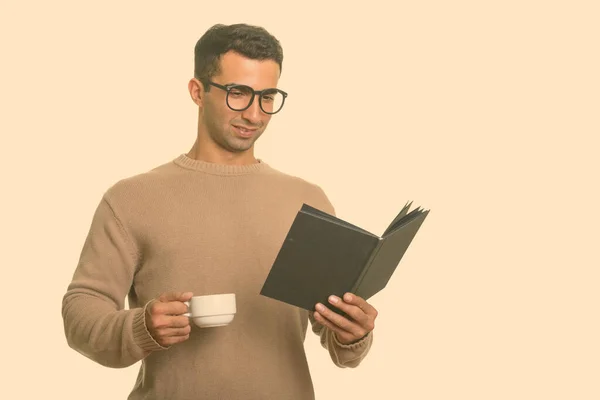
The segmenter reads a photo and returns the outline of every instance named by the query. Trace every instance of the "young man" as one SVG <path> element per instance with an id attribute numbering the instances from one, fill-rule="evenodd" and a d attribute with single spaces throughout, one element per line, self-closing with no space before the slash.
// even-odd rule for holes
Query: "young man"
<path id="1" fill-rule="evenodd" d="M 262 28 L 241 24 L 229 26 L 215 25 L 195 45 L 195 76 L 189 83 L 189 92 L 199 111 L 197 137 L 190 151 L 147 172 L 118 181 L 106 191 L 98 205 L 76 269 L 61 306 L 68 345 L 101 365 L 120 369 L 141 361 L 139 375 L 129 399 L 314 399 L 314 392 L 303 344 L 309 323 L 337 367 L 357 367 L 369 351 L 377 311 L 362 299 L 350 294 L 331 303 L 348 314 L 347 319 L 318 304 L 314 314 L 258 294 L 299 207 L 304 203 L 333 214 L 334 209 L 319 186 L 278 171 L 254 157 L 254 144 L 265 130 L 272 116 L 282 109 L 287 93 L 277 88 L 283 57 L 279 42 Z M 227 327 L 200 329 L 188 321 L 186 301 L 196 294 L 236 293 L 237 315 Z M 123 306 L 128 296 L 129 310 Z"/>

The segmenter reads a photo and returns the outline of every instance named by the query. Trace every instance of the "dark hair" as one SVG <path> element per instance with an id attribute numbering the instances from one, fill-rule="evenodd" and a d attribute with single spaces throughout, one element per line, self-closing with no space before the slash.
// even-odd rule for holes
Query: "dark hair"
<path id="1" fill-rule="evenodd" d="M 223 54 L 232 51 L 249 58 L 257 60 L 273 60 L 278 64 L 281 72 L 283 60 L 283 51 L 279 41 L 264 28 L 246 24 L 236 24 L 230 25 L 216 24 L 203 34 L 195 45 L 194 76 L 203 83 L 207 91 L 208 87 L 205 81 L 220 73 L 220 59 Z"/>

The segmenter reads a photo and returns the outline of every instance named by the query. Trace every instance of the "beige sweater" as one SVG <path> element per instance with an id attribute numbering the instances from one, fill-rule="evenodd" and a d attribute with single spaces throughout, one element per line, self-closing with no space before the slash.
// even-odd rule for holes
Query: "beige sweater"
<path id="1" fill-rule="evenodd" d="M 121 180 L 107 190 L 98 205 L 76 269 L 63 301 L 62 308 L 66 338 L 71 347 L 92 360 L 107 367 L 122 368 L 141 361 L 138 377 L 129 399 L 229 399 L 252 399 L 302 400 L 315 398 L 304 347 L 308 323 L 333 362 L 338 367 L 357 367 L 372 345 L 372 333 L 360 342 L 346 346 L 337 342 L 332 332 L 318 324 L 308 312 L 263 296 L 259 292 L 296 213 L 304 202 L 332 214 L 334 209 L 319 186 L 280 172 L 263 162 L 242 166 L 229 166 L 208 163 L 181 156 L 147 172 Z M 160 347 L 147 332 L 144 320 L 144 307 L 150 300 L 166 291 L 191 291 L 195 295 L 235 292 L 237 301 L 237 313 L 232 323 L 224 327 L 201 329 L 192 324 L 190 339 L 167 348 Z"/>

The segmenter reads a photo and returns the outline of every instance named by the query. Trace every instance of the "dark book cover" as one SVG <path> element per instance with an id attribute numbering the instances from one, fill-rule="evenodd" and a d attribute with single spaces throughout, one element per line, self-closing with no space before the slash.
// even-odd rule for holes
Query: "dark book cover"
<path id="1" fill-rule="evenodd" d="M 408 213 L 411 203 L 407 203 L 381 237 L 308 205 L 304 204 L 297 214 L 283 243 L 259 294 L 314 312 L 316 303 L 320 302 L 334 311 L 344 315 L 338 308 L 331 306 L 327 300 L 331 294 L 341 297 L 348 291 L 367 300 L 385 287 L 429 212 L 418 208 Z"/>

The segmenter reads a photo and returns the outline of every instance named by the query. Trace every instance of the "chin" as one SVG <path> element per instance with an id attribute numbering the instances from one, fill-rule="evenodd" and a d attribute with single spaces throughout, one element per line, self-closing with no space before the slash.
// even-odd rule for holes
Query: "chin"
<path id="1" fill-rule="evenodd" d="M 259 138 L 262 132 L 258 132 L 253 136 L 248 138 L 244 138 L 233 135 L 228 138 L 227 142 L 230 147 L 239 150 L 237 151 L 242 151 L 249 150 Z"/>
<path id="2" fill-rule="evenodd" d="M 228 148 L 236 152 L 242 152 L 250 150 L 253 146 L 255 141 L 254 139 L 242 140 L 238 138 L 233 139 L 235 140 L 231 140 L 227 142 L 227 144 Z"/>

